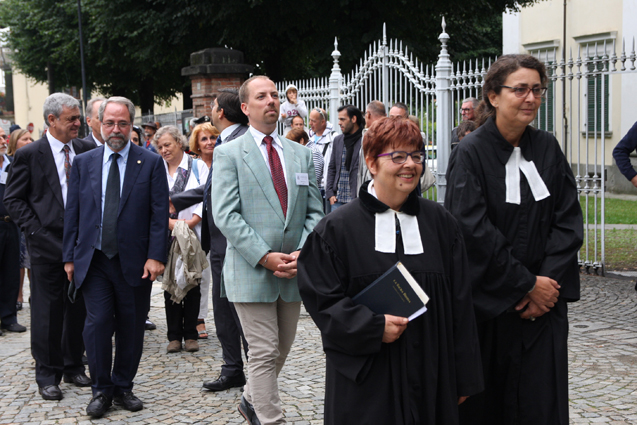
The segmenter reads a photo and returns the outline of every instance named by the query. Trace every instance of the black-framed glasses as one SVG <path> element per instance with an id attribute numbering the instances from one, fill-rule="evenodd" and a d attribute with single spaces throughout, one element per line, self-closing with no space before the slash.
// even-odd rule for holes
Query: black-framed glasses
<path id="1" fill-rule="evenodd" d="M 125 121 L 117 122 L 108 121 L 101 124 L 107 129 L 111 129 L 115 127 L 117 125 L 120 129 L 124 130 L 128 128 L 131 124 L 130 122 L 123 122 Z"/>
<path id="2" fill-rule="evenodd" d="M 534 97 L 543 97 L 547 91 L 547 87 L 514 87 L 503 85 L 499 86 L 501 87 L 511 89 L 514 93 L 516 97 L 521 98 L 526 98 L 532 90 Z"/>
<path id="3" fill-rule="evenodd" d="M 402 164 L 406 162 L 408 157 L 411 156 L 413 162 L 417 164 L 423 163 L 424 157 L 421 151 L 415 151 L 410 153 L 403 151 L 393 151 L 395 152 L 386 153 L 377 155 L 377 157 L 390 156 L 392 161 L 397 164 Z"/>
<path id="4" fill-rule="evenodd" d="M 324 112 L 320 109 L 318 108 L 314 108 L 313 110 L 319 113 L 323 119 L 323 120 L 327 120 L 327 119 Z"/>
<path id="5" fill-rule="evenodd" d="M 468 113 L 474 109 L 473 107 L 469 108 L 461 108 L 460 110 L 461 114 Z"/>

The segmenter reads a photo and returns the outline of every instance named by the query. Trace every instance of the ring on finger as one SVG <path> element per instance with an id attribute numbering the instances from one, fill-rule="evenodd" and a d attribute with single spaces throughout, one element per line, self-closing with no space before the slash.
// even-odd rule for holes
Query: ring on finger
<path id="1" fill-rule="evenodd" d="M 530 321 L 534 321 L 537 319 L 535 317 L 531 316 L 529 318 Z"/>

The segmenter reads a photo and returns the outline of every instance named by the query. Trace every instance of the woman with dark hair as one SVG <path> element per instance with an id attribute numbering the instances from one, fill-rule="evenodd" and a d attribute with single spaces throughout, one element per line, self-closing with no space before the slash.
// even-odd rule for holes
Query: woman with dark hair
<path id="1" fill-rule="evenodd" d="M 571 169 L 554 135 L 531 127 L 546 90 L 547 78 L 544 65 L 534 57 L 526 55 L 507 55 L 501 57 L 492 65 L 485 78 L 482 102 L 478 110 L 480 127 L 466 136 L 454 151 L 449 167 L 445 205 L 457 219 L 465 239 L 481 346 L 486 390 L 461 407 L 461 424 L 519 425 L 568 425 L 567 302 L 579 300 L 579 272 L 577 254 L 582 243 L 583 225 L 576 184 Z"/>
<path id="2" fill-rule="evenodd" d="M 132 128 L 133 132 L 131 132 L 131 134 L 130 138 L 133 143 L 139 146 L 143 145 L 142 133 L 141 129 L 137 126 L 133 126 Z"/>
<path id="3" fill-rule="evenodd" d="M 479 349 L 469 283 L 465 275 L 466 258 L 462 236 L 454 218 L 438 204 L 420 197 L 415 190 L 423 168 L 422 137 L 418 128 L 413 122 L 399 118 L 382 118 L 373 124 L 364 137 L 363 147 L 366 163 L 374 179 L 363 184 L 357 198 L 326 216 L 308 237 L 298 260 L 299 288 L 305 307 L 321 331 L 323 344 L 327 359 L 324 422 L 328 424 L 438 424 L 453 425 L 458 423 L 458 404 L 482 389 Z M 356 303 L 351 299 L 398 262 L 402 262 L 429 297 L 426 313 L 410 321 L 403 317 L 375 313 L 365 306 Z"/>

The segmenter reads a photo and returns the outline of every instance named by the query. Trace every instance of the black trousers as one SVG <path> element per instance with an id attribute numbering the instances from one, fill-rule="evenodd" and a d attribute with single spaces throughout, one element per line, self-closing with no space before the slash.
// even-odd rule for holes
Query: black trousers
<path id="1" fill-rule="evenodd" d="M 559 299 L 551 311 L 533 321 L 521 319 L 517 313 L 504 313 L 494 319 L 478 324 L 485 383 L 485 392 L 471 397 L 459 407 L 460 425 L 567 425 L 569 420 L 568 389 L 568 358 L 567 347 L 568 327 L 567 304 L 563 299 Z"/>
<path id="2" fill-rule="evenodd" d="M 108 396 L 118 395 L 132 390 L 134 378 L 137 372 L 143 349 L 145 319 L 149 308 L 152 285 L 151 281 L 140 279 L 140 285 L 132 286 L 127 283 L 122 272 L 119 255 L 110 260 L 101 251 L 96 250 L 86 277 L 79 291 L 85 297 L 87 316 L 84 337 L 92 382 L 93 395 L 100 392 Z M 112 339 L 115 333 L 115 358 L 113 363 L 113 348 Z"/>
<path id="3" fill-rule="evenodd" d="M 20 239 L 19 230 L 16 224 L 11 222 L 0 221 L 0 318 L 2 325 L 8 325 L 17 323 L 17 313 L 16 304 L 19 291 L 20 267 Z"/>
<path id="4" fill-rule="evenodd" d="M 69 285 L 63 262 L 50 264 L 32 264 L 30 289 L 31 293 L 31 351 L 36 364 L 36 381 L 40 387 L 59 384 L 63 374 L 75 374 L 84 372 L 85 368 L 82 362 L 82 356 L 84 349 L 82 334 L 86 316 L 86 311 L 83 297 L 80 293 L 72 304 L 67 295 Z"/>
<path id="5" fill-rule="evenodd" d="M 243 363 L 241 351 L 242 342 L 246 359 L 248 358 L 248 344 L 244 337 L 241 325 L 233 303 L 229 302 L 226 297 L 221 297 L 220 282 L 220 277 L 224 258 L 217 255 L 212 251 L 210 257 L 210 263 L 212 275 L 212 291 L 213 313 L 217 336 L 222 348 L 222 355 L 224 362 L 221 368 L 221 375 L 226 376 L 235 376 L 243 374 Z"/>
<path id="6" fill-rule="evenodd" d="M 201 296 L 200 285 L 190 289 L 183 300 L 179 304 L 171 301 L 169 292 L 164 291 L 166 317 L 168 330 L 167 335 L 169 341 L 196 340 L 198 339 L 197 325 Z"/>

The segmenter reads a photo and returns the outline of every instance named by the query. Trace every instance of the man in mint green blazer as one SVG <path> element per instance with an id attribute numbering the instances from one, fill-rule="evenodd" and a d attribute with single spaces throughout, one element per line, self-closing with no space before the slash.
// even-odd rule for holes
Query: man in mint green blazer
<path id="1" fill-rule="evenodd" d="M 264 76 L 255 76 L 246 81 L 239 91 L 242 110 L 249 119 L 251 128 L 242 137 L 217 147 L 214 152 L 211 199 L 214 221 L 228 242 L 221 280 L 222 295 L 234 303 L 249 346 L 248 379 L 239 408 L 240 412 L 250 424 L 285 424 L 278 394 L 277 378 L 294 340 L 301 302 L 296 279 L 298 254 L 307 237 L 323 215 L 322 200 L 316 181 L 311 150 L 281 137 L 276 132 L 280 103 L 274 82 Z"/>

